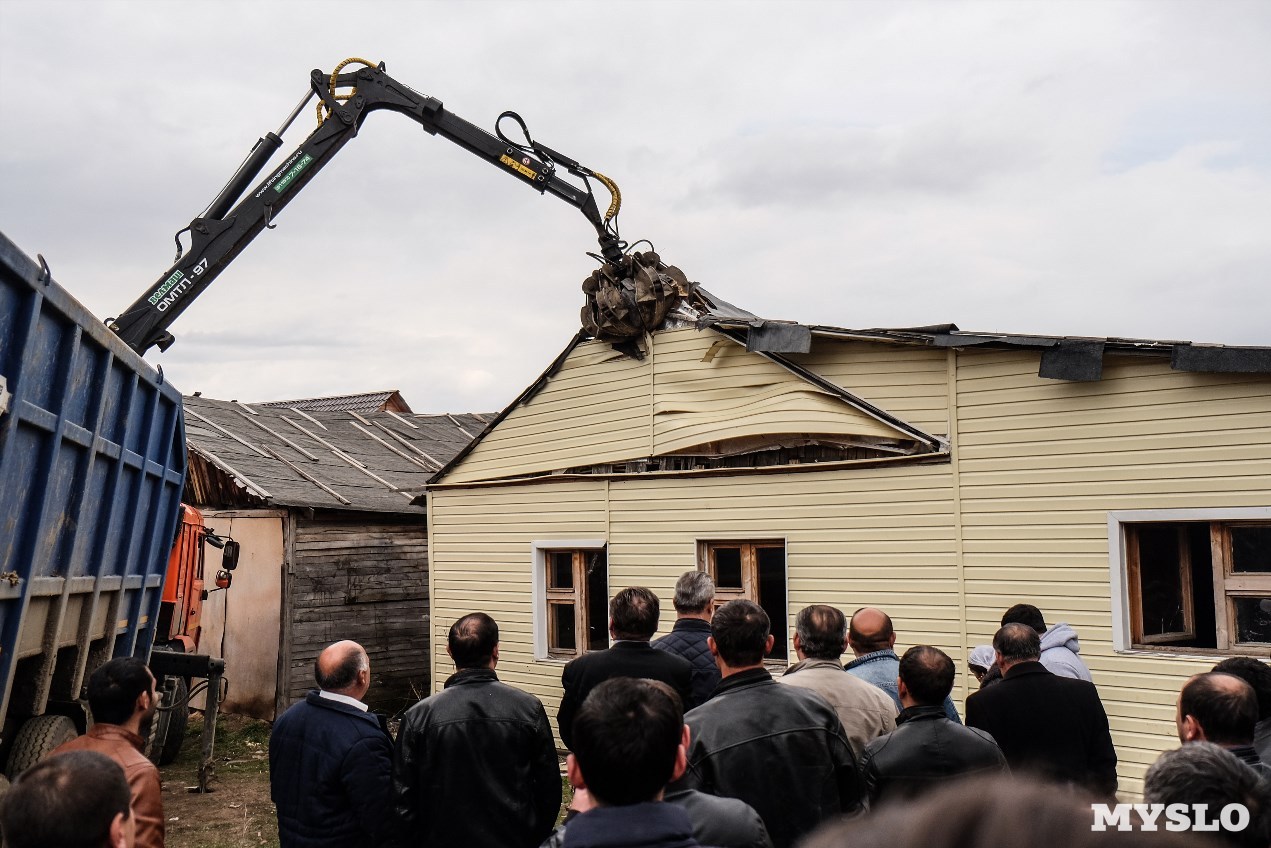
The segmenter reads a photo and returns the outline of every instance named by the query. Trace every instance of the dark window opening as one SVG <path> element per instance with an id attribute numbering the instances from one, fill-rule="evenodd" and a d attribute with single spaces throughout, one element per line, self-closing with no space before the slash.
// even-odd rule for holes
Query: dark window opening
<path id="1" fill-rule="evenodd" d="M 594 550 L 553 550 L 544 552 L 547 647 L 549 656 L 572 657 L 589 650 L 601 650 L 609 646 L 607 609 L 608 601 L 607 559 L 604 549 Z"/>
<path id="2" fill-rule="evenodd" d="M 741 597 L 758 603 L 768 615 L 774 640 L 774 647 L 768 659 L 785 663 L 788 657 L 788 628 L 785 549 L 783 541 L 752 541 L 699 542 L 699 567 L 711 574 L 716 584 L 716 605 Z"/>

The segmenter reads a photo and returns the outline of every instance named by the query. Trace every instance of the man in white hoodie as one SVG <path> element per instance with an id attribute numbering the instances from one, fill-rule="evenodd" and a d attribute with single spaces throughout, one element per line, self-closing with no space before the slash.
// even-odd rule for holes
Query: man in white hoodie
<path id="1" fill-rule="evenodd" d="M 1056 675 L 1093 682 L 1090 671 L 1079 655 L 1079 642 L 1074 629 L 1068 623 L 1060 623 L 1048 628 L 1041 612 L 1036 606 L 1029 604 L 1017 604 L 1006 611 L 1001 620 L 1002 626 L 1013 623 L 1029 625 L 1039 634 L 1041 641 L 1041 654 L 1040 661 L 1045 668 Z"/>

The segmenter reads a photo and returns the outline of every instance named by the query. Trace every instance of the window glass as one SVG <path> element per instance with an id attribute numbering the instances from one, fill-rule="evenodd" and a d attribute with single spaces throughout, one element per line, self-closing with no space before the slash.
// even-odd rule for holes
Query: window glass
<path id="1" fill-rule="evenodd" d="M 775 644 L 769 658 L 783 660 L 787 658 L 787 625 L 785 573 L 785 558 L 784 547 L 762 547 L 755 550 L 758 568 L 759 603 L 769 617 Z"/>
<path id="2" fill-rule="evenodd" d="M 1235 608 L 1236 628 L 1237 632 L 1236 641 L 1244 643 L 1271 643 L 1271 597 L 1236 597 L 1231 599 Z"/>
<path id="3" fill-rule="evenodd" d="M 573 588 L 573 551 L 554 551 L 549 554 L 549 588 L 564 589 Z"/>
<path id="4" fill-rule="evenodd" d="M 575 605 L 570 603 L 549 604 L 549 626 L 552 637 L 552 648 L 560 650 L 577 650 L 577 642 L 575 628 Z"/>
<path id="5" fill-rule="evenodd" d="M 1271 572 L 1271 526 L 1237 526 L 1230 527 L 1232 558 L 1232 572 L 1243 573 Z"/>
<path id="6" fill-rule="evenodd" d="M 604 550 L 584 552 L 587 564 L 586 575 L 587 650 L 602 650 L 609 648 L 608 615 L 608 587 L 606 554 Z"/>
<path id="7" fill-rule="evenodd" d="M 1181 560 L 1179 526 L 1166 524 L 1155 524 L 1138 527 L 1138 546 L 1142 604 L 1143 636 L 1183 632 L 1186 628 L 1183 585 L 1184 564 Z"/>
<path id="8" fill-rule="evenodd" d="M 742 572 L 742 553 L 739 547 L 715 547 L 714 551 L 716 572 L 715 577 L 716 586 L 722 588 L 734 588 L 739 589 L 743 587 Z"/>

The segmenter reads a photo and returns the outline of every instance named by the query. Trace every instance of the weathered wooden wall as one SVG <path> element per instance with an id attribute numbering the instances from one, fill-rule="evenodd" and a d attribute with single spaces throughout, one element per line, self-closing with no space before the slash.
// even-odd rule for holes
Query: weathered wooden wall
<path id="1" fill-rule="evenodd" d="M 429 687 L 429 619 L 427 535 L 424 516 L 398 518 L 370 513 L 322 515 L 310 519 L 293 512 L 288 572 L 284 589 L 286 609 L 282 651 L 287 669 L 280 690 L 284 708 L 314 687 L 313 669 L 316 656 L 327 644 L 344 639 L 356 640 L 366 648 L 371 659 L 372 687 L 366 699 L 373 709 L 392 713 L 425 695 Z"/>

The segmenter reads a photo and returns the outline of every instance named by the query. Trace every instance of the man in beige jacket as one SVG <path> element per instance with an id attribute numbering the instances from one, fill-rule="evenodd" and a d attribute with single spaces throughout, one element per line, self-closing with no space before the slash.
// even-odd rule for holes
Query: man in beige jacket
<path id="1" fill-rule="evenodd" d="M 829 605 L 813 605 L 803 609 L 797 614 L 793 644 L 799 661 L 787 669 L 779 681 L 785 684 L 807 688 L 822 696 L 834 709 L 842 723 L 853 752 L 859 760 L 868 742 L 895 729 L 896 708 L 891 698 L 877 687 L 844 671 L 840 658 L 846 650 L 847 620 L 842 611 Z"/>

